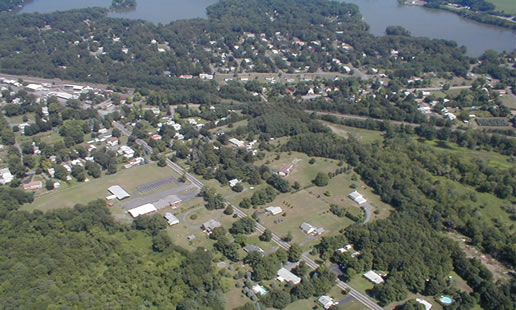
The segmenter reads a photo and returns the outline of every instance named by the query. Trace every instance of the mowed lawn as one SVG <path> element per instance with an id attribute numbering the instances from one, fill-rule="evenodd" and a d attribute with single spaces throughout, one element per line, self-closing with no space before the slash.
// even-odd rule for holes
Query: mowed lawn
<path id="1" fill-rule="evenodd" d="M 305 222 L 317 227 L 322 227 L 326 230 L 323 235 L 328 235 L 335 234 L 340 230 L 354 223 L 346 217 L 338 217 L 329 211 L 330 207 L 328 203 L 314 195 L 309 193 L 309 190 L 302 190 L 293 194 L 284 194 L 280 195 L 271 203 L 265 206 L 279 206 L 284 210 L 283 214 L 274 216 L 266 214 L 261 216 L 263 225 L 270 229 L 281 237 L 286 235 L 291 231 L 293 238 L 293 242 L 302 243 L 308 236 L 299 229 L 300 225 Z"/>
<path id="2" fill-rule="evenodd" d="M 98 179 L 92 179 L 88 182 L 82 183 L 73 182 L 69 185 L 63 182 L 60 188 L 52 192 L 35 197 L 34 203 L 28 205 L 24 205 L 23 209 L 31 211 L 37 209 L 45 211 L 57 208 L 67 207 L 71 207 L 78 203 L 85 203 L 97 199 L 103 199 L 110 194 L 106 189 L 113 185 L 120 185 L 131 195 L 135 194 L 137 186 L 165 178 L 171 176 L 179 177 L 169 167 L 159 167 L 155 164 L 148 164 L 146 165 L 138 166 L 122 170 L 113 175 L 104 175 Z M 115 207 L 119 204 L 116 201 Z"/>
<path id="3" fill-rule="evenodd" d="M 516 3 L 513 1 L 515 0 L 489 0 L 487 1 L 495 5 L 496 9 L 496 10 L 500 10 L 503 11 L 508 14 L 515 15 L 516 15 Z"/>

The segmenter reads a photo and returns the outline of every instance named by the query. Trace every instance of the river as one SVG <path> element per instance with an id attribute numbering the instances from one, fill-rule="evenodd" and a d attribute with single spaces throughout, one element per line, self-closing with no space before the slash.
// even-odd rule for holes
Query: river
<path id="1" fill-rule="evenodd" d="M 451 40 L 455 41 L 460 45 L 466 46 L 468 56 L 478 56 L 488 49 L 499 51 L 513 51 L 516 47 L 516 31 L 479 23 L 465 19 L 453 13 L 416 6 L 399 6 L 396 0 L 344 0 L 358 5 L 365 21 L 370 25 L 370 32 L 379 36 L 384 35 L 385 28 L 390 25 L 400 25 L 410 31 L 412 35 Z M 218 0 L 137 0 L 137 7 L 131 10 L 116 12 L 110 12 L 108 16 L 148 20 L 152 22 L 166 24 L 173 20 L 194 18 L 206 16 L 205 8 Z M 25 5 L 18 13 L 38 12 L 43 13 L 69 9 L 95 6 L 110 7 L 111 0 L 33 0 Z"/>

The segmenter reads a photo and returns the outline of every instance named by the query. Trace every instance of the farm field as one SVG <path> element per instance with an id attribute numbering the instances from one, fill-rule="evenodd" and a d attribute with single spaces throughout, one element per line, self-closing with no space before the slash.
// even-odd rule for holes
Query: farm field
<path id="1" fill-rule="evenodd" d="M 72 182 L 69 184 L 63 182 L 60 188 L 53 191 L 36 197 L 33 203 L 28 205 L 23 206 L 23 209 L 30 211 L 37 209 L 44 211 L 64 207 L 71 207 L 80 202 L 85 202 L 97 199 L 102 199 L 109 195 L 107 188 L 113 185 L 120 185 L 133 196 L 137 186 L 173 175 L 173 176 L 178 177 L 170 168 L 161 168 L 154 164 L 148 164 L 146 165 L 138 166 L 128 169 L 123 169 L 113 175 L 104 175 L 98 179 L 90 179 L 90 181 L 85 183 L 80 183 Z M 117 201 L 113 209 L 119 208 Z"/>

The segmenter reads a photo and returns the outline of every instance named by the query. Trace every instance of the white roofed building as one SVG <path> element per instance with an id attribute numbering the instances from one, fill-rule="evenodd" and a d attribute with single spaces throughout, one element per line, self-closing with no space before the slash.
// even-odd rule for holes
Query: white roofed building
<path id="1" fill-rule="evenodd" d="M 170 213 L 166 212 L 164 217 L 167 219 L 169 225 L 174 225 L 179 223 L 179 219 L 174 215 Z"/>
<path id="2" fill-rule="evenodd" d="M 359 204 L 359 205 L 364 203 L 368 201 L 361 195 L 361 194 L 356 191 L 353 192 L 349 194 L 349 198 L 350 198 L 354 201 Z"/>
<path id="3" fill-rule="evenodd" d="M 272 215 L 277 215 L 281 213 L 283 211 L 281 207 L 275 206 L 269 206 L 271 207 L 267 207 L 265 210 Z"/>
<path id="4" fill-rule="evenodd" d="M 371 270 L 363 274 L 364 277 L 370 281 L 375 284 L 380 284 L 384 283 L 384 281 L 382 277 L 375 272 Z"/>
<path id="5" fill-rule="evenodd" d="M 118 185 L 115 185 L 108 188 L 108 191 L 117 197 L 118 200 L 122 200 L 130 197 L 130 194 L 126 192 L 123 188 Z"/>
<path id="6" fill-rule="evenodd" d="M 128 211 L 131 216 L 135 218 L 141 215 L 144 215 L 152 213 L 156 211 L 158 211 L 157 210 L 155 206 L 149 203 L 136 208 L 134 208 Z"/>
<path id="7" fill-rule="evenodd" d="M 301 278 L 297 276 L 288 270 L 282 267 L 277 272 L 277 280 L 279 280 L 281 282 L 291 282 L 296 285 L 300 283 L 301 282 Z"/>
<path id="8" fill-rule="evenodd" d="M 0 169 L 0 184 L 4 185 L 11 182 L 14 178 L 9 169 L 10 168 L 2 168 L 4 169 Z"/>

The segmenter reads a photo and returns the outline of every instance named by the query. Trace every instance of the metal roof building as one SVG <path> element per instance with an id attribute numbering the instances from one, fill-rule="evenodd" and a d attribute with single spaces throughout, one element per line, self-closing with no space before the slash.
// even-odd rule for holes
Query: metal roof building
<path id="1" fill-rule="evenodd" d="M 300 283 L 301 282 L 301 278 L 300 278 L 291 272 L 286 269 L 282 267 L 277 272 L 277 279 L 282 282 L 284 281 L 289 282 L 291 282 L 296 285 Z"/>
<path id="2" fill-rule="evenodd" d="M 143 215 L 155 212 L 157 209 L 151 204 L 146 204 L 139 207 L 132 209 L 128 211 L 131 215 L 131 216 L 135 218 L 141 215 Z"/>
<path id="3" fill-rule="evenodd" d="M 117 197 L 118 200 L 122 200 L 130 197 L 130 194 L 126 192 L 123 188 L 118 185 L 115 185 L 108 188 L 108 191 Z"/>

